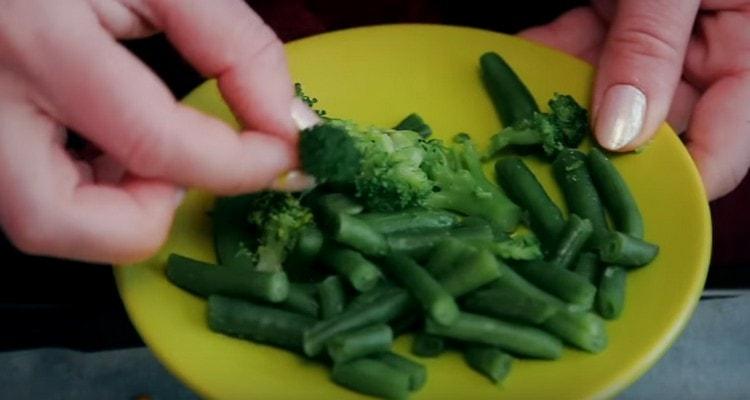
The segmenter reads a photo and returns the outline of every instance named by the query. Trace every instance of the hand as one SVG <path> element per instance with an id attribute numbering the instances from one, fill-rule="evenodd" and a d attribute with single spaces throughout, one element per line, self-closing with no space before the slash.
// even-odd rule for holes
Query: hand
<path id="1" fill-rule="evenodd" d="M 750 165 L 750 32 L 750 2 L 737 0 L 594 0 L 591 7 L 582 7 L 570 11 L 548 25 L 532 28 L 520 33 L 523 37 L 549 45 L 588 61 L 598 67 L 593 94 L 593 116 L 595 135 L 602 146 L 611 150 L 626 151 L 634 149 L 646 142 L 665 118 L 677 132 L 685 132 L 687 146 L 702 176 L 709 199 L 715 199 L 728 193 L 742 181 Z"/>
<path id="2" fill-rule="evenodd" d="M 165 239 L 185 185 L 226 194 L 266 188 L 278 175 L 295 167 L 297 125 L 316 117 L 294 97 L 282 45 L 272 31 L 240 0 L 205 1 L 201 0 L 80 0 L 58 1 L 30 0 L 0 0 L 0 121 L 0 223 L 7 236 L 22 250 L 30 253 L 101 262 L 124 262 L 138 260 L 153 254 Z M 163 83 L 114 39 L 144 37 L 162 29 L 184 57 L 206 76 L 217 78 L 222 94 L 249 130 L 237 135 L 228 125 L 177 103 Z M 100 148 L 104 154 L 89 162 L 74 158 L 65 148 L 67 126 Z"/>

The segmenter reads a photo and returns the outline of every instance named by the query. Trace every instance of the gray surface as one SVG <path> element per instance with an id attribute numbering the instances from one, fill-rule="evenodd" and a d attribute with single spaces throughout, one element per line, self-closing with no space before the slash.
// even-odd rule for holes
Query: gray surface
<path id="1" fill-rule="evenodd" d="M 623 400 L 646 399 L 692 399 L 750 399 L 750 295 L 729 299 L 703 300 L 685 331 L 660 362 L 635 384 L 618 397 Z M 197 398 L 161 366 L 146 348 L 87 353 L 56 349 L 45 349 L 0 353 L 0 399 L 29 399 L 134 399 L 147 394 L 152 400 L 191 399 Z"/>

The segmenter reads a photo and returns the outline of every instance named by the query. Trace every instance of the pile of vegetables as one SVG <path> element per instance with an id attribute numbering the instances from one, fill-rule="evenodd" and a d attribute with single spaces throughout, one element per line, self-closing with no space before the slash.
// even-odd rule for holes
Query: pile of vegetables
<path id="1" fill-rule="evenodd" d="M 523 83 L 499 55 L 489 52 L 480 58 L 483 81 L 505 127 L 492 137 L 488 150 L 479 151 L 468 134 L 459 133 L 448 143 L 430 137 L 433 130 L 416 114 L 411 114 L 393 128 L 369 127 L 321 113 L 324 122 L 301 133 L 299 149 L 303 171 L 316 177 L 317 187 L 300 193 L 262 192 L 218 199 L 212 215 L 218 266 L 172 253 L 167 262 L 166 275 L 177 286 L 208 299 L 208 327 L 217 332 L 292 351 L 330 366 L 333 382 L 365 394 L 387 398 L 404 398 L 424 385 L 428 374 L 423 365 L 390 349 L 396 336 L 413 332 L 412 353 L 419 357 L 435 357 L 448 350 L 462 351 L 467 365 L 497 383 L 508 375 L 514 358 L 558 359 L 565 344 L 596 354 L 608 346 L 604 319 L 616 319 L 624 309 L 627 271 L 649 264 L 658 253 L 658 247 L 644 240 L 642 216 L 622 177 L 603 152 L 595 148 L 586 154 L 576 149 L 590 131 L 587 112 L 569 95 L 555 95 L 549 102 L 549 112 L 541 112 Z M 521 157 L 511 152 L 517 147 L 550 161 L 570 214 L 566 216 L 550 198 Z M 497 185 L 482 170 L 485 162 L 494 162 Z M 297 85 L 298 94 L 312 106 L 317 101 L 303 94 Z"/>

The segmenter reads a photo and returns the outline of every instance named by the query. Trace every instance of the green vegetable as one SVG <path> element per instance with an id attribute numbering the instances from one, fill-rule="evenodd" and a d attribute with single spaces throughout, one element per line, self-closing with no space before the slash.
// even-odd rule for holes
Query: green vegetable
<path id="1" fill-rule="evenodd" d="M 600 248 L 600 257 L 603 262 L 617 265 L 629 268 L 634 268 L 643 266 L 651 262 L 658 254 L 659 250 L 658 246 L 641 239 L 619 232 L 610 232 L 605 238 Z"/>
<path id="2" fill-rule="evenodd" d="M 418 332 L 414 337 L 412 342 L 411 351 L 414 354 L 421 357 L 436 357 L 445 351 L 445 340 L 441 337 L 422 332 Z"/>
<path id="3" fill-rule="evenodd" d="M 626 279 L 627 274 L 624 268 L 614 266 L 609 266 L 603 270 L 596 298 L 596 310 L 604 319 L 617 319 L 623 311 L 625 299 Z"/>
<path id="4" fill-rule="evenodd" d="M 373 354 L 387 351 L 390 349 L 393 339 L 393 333 L 390 327 L 384 324 L 375 324 L 358 329 L 344 332 L 337 335 L 326 342 L 326 348 L 329 355 L 335 364 L 342 363 Z"/>
<path id="5" fill-rule="evenodd" d="M 592 243 L 596 248 L 609 230 L 605 217 L 604 209 L 598 194 L 594 186 L 586 166 L 586 156 L 579 151 L 570 149 L 562 150 L 553 163 L 553 170 L 555 178 L 562 191 L 570 213 L 575 214 L 584 219 L 589 220 L 593 228 Z"/>
<path id="6" fill-rule="evenodd" d="M 609 159 L 599 149 L 593 148 L 589 152 L 587 160 L 590 174 L 600 196 L 613 222 L 615 229 L 638 238 L 643 238 L 644 232 L 643 218 L 636 202 L 623 178 Z"/>
<path id="7" fill-rule="evenodd" d="M 602 351 L 607 347 L 608 339 L 605 327 L 603 320 L 593 313 L 584 311 L 577 307 L 559 305 L 557 311 L 541 325 L 543 329 L 561 338 L 567 342 L 581 349 L 594 353 L 598 353 Z"/>
<path id="8" fill-rule="evenodd" d="M 547 249 L 553 249 L 565 224 L 561 211 L 552 201 L 533 173 L 519 157 L 506 157 L 496 162 L 495 169 L 498 182 L 512 200 L 528 213 L 530 227 Z"/>
<path id="9" fill-rule="evenodd" d="M 584 247 L 593 233 L 593 227 L 589 220 L 581 218 L 575 214 L 571 214 L 563 229 L 560 233 L 556 248 L 551 258 L 550 263 L 557 267 L 567 270 Z"/>
<path id="10" fill-rule="evenodd" d="M 190 292 L 203 297 L 207 297 L 211 295 L 221 295 L 249 299 L 257 299 L 272 302 L 280 302 L 285 300 L 289 293 L 289 283 L 285 272 L 264 272 L 241 268 L 223 268 L 207 263 L 171 253 L 167 261 L 166 276 L 172 283 Z"/>
<path id="11" fill-rule="evenodd" d="M 332 371 L 331 378 L 334 382 L 342 386 L 364 394 L 389 399 L 404 399 L 408 397 L 411 385 L 411 376 L 406 372 L 395 368 L 384 362 L 367 358 L 360 358 L 347 363 L 335 364 Z"/>
<path id="12" fill-rule="evenodd" d="M 314 225 L 303 227 L 299 232 L 296 244 L 289 253 L 284 263 L 284 269 L 291 280 L 304 281 L 311 281 L 315 280 L 315 268 L 311 268 L 323 245 L 324 240 L 322 232 Z"/>
<path id="13" fill-rule="evenodd" d="M 543 256 L 539 241 L 535 235 L 529 232 L 521 234 L 517 234 L 505 240 L 497 240 L 478 244 L 478 246 L 489 251 L 498 257 L 505 260 L 532 260 L 541 259 Z"/>
<path id="14" fill-rule="evenodd" d="M 387 254 L 389 250 L 385 237 L 373 229 L 364 221 L 354 216 L 346 214 L 337 214 L 329 217 L 329 229 L 333 238 L 338 242 L 349 246 L 367 255 L 374 256 L 381 256 Z"/>
<path id="15" fill-rule="evenodd" d="M 340 278 L 336 276 L 329 276 L 317 285 L 317 292 L 320 304 L 320 315 L 322 319 L 330 318 L 344 311 L 346 300 L 346 295 Z"/>
<path id="16" fill-rule="evenodd" d="M 549 263 L 541 261 L 532 261 L 518 264 L 514 269 L 520 275 L 533 284 L 566 302 L 579 306 L 583 309 L 591 309 L 596 292 L 596 287 L 585 278 L 571 271 L 557 267 Z"/>
<path id="17" fill-rule="evenodd" d="M 416 132 L 423 138 L 429 137 L 432 133 L 431 127 L 425 123 L 423 119 L 416 113 L 412 113 L 407 116 L 394 127 L 395 130 L 404 130 Z"/>
<path id="18" fill-rule="evenodd" d="M 363 211 L 364 207 L 353 200 L 349 197 L 341 193 L 327 193 L 319 196 L 315 199 L 315 205 L 320 209 L 322 213 L 337 214 L 344 214 L 357 215 Z"/>
<path id="19" fill-rule="evenodd" d="M 309 316 L 313 318 L 317 318 L 320 312 L 320 306 L 314 295 L 314 292 L 310 292 L 298 284 L 292 283 L 289 289 L 289 293 L 286 299 L 282 302 L 278 304 L 280 308 L 286 309 L 293 312 L 304 315 Z"/>
<path id="20" fill-rule="evenodd" d="M 551 359 L 558 359 L 562 353 L 562 344 L 557 338 L 541 330 L 528 326 L 506 322 L 479 315 L 462 312 L 453 324 L 445 326 L 435 322 L 431 319 L 427 319 L 425 328 L 428 333 L 468 342 L 495 346 L 515 354 L 534 358 Z"/>
<path id="21" fill-rule="evenodd" d="M 350 306 L 343 312 L 332 317 L 319 322 L 305 330 L 303 341 L 305 354 L 311 357 L 318 355 L 327 341 L 338 334 L 347 331 L 378 323 L 386 323 L 410 310 L 412 306 L 411 299 L 405 290 L 395 290 L 394 292 L 382 296 L 355 307 Z"/>
<path id="22" fill-rule="evenodd" d="M 425 258 L 443 242 L 447 239 L 452 238 L 468 243 L 480 242 L 485 243 L 491 241 L 494 235 L 491 227 L 483 219 L 465 218 L 461 225 L 450 228 L 415 230 L 397 232 L 387 235 L 387 239 L 388 245 L 392 252 L 406 254 L 420 260 Z"/>
<path id="23" fill-rule="evenodd" d="M 412 259 L 406 256 L 395 254 L 384 258 L 382 265 L 393 278 L 401 285 L 406 288 L 417 301 L 428 315 L 440 324 L 449 325 L 458 317 L 459 311 L 454 299 L 427 271 Z"/>
<path id="24" fill-rule="evenodd" d="M 448 237 L 437 243 L 434 250 L 425 265 L 425 269 L 433 276 L 437 277 L 451 270 L 457 262 L 459 262 L 466 253 L 473 248 L 465 241 L 455 238 Z"/>
<path id="25" fill-rule="evenodd" d="M 231 197 L 223 197 L 216 200 L 211 216 L 213 225 L 213 234 L 216 257 L 220 265 L 238 267 L 252 267 L 256 262 L 256 256 L 252 250 L 257 246 L 257 238 L 252 234 L 251 227 L 247 224 L 246 219 L 249 208 L 253 200 L 254 195 L 243 195 Z"/>
<path id="26" fill-rule="evenodd" d="M 528 294 L 513 287 L 490 287 L 485 289 L 481 289 L 471 293 L 464 298 L 461 304 L 462 309 L 479 314 L 506 320 L 511 320 L 538 325 L 547 320 L 558 309 L 548 301 Z"/>
<path id="27" fill-rule="evenodd" d="M 512 357 L 496 348 L 483 346 L 470 346 L 463 350 L 464 359 L 470 367 L 489 378 L 494 383 L 500 383 L 507 377 L 510 372 L 512 363 Z"/>
<path id="28" fill-rule="evenodd" d="M 363 256 L 358 252 L 350 249 L 328 246 L 323 252 L 321 258 L 323 262 L 343 277 L 358 291 L 362 292 L 370 290 L 378 284 L 383 277 L 377 266 Z"/>
<path id="29" fill-rule="evenodd" d="M 537 104 L 528 89 L 515 72 L 499 54 L 492 52 L 487 52 L 480 57 L 481 75 L 486 89 L 493 103 L 498 114 L 504 125 L 510 126 L 531 117 L 539 110 Z"/>
<path id="30" fill-rule="evenodd" d="M 218 295 L 213 295 L 208 297 L 208 326 L 213 331 L 261 343 L 282 347 L 300 353 L 302 352 L 302 345 L 303 331 L 315 323 L 315 319 L 294 313 L 254 304 L 246 301 Z"/>
<path id="31" fill-rule="evenodd" d="M 462 217 L 452 212 L 441 210 L 411 209 L 402 211 L 384 213 L 386 212 L 360 214 L 358 217 L 368 224 L 372 229 L 382 234 L 388 235 L 396 232 L 413 231 L 421 231 L 432 229 L 450 228 L 458 225 L 462 222 Z"/>
<path id="32" fill-rule="evenodd" d="M 579 254 L 572 271 L 582 276 L 592 283 L 597 282 L 599 277 L 599 257 L 595 253 L 587 252 Z"/>
<path id="33" fill-rule="evenodd" d="M 392 352 L 385 352 L 369 356 L 368 358 L 383 362 L 395 369 L 406 373 L 409 377 L 409 387 L 410 391 L 416 391 L 422 388 L 426 382 L 427 378 L 427 372 L 424 366 L 409 359 Z"/>
<path id="34" fill-rule="evenodd" d="M 475 252 L 467 257 L 465 262 L 458 263 L 451 269 L 435 277 L 442 287 L 451 295 L 455 297 L 459 297 L 475 290 L 488 283 L 492 282 L 500 276 L 500 272 L 496 258 L 489 252 L 485 250 L 481 250 Z"/>

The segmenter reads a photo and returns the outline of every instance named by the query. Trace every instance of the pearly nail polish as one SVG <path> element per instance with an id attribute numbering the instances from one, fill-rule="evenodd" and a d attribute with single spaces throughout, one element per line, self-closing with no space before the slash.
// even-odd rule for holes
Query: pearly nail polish
<path id="1" fill-rule="evenodd" d="M 602 146 L 610 150 L 618 150 L 633 142 L 641 133 L 644 122 L 647 102 L 646 97 L 642 91 L 631 85 L 620 84 L 612 86 L 606 90 L 601 104 L 598 110 L 595 123 L 595 134 Z"/>
<path id="2" fill-rule="evenodd" d="M 299 99 L 295 98 L 292 102 L 290 110 L 292 118 L 299 130 L 303 130 L 318 124 L 321 120 L 319 116 L 309 107 Z"/>

